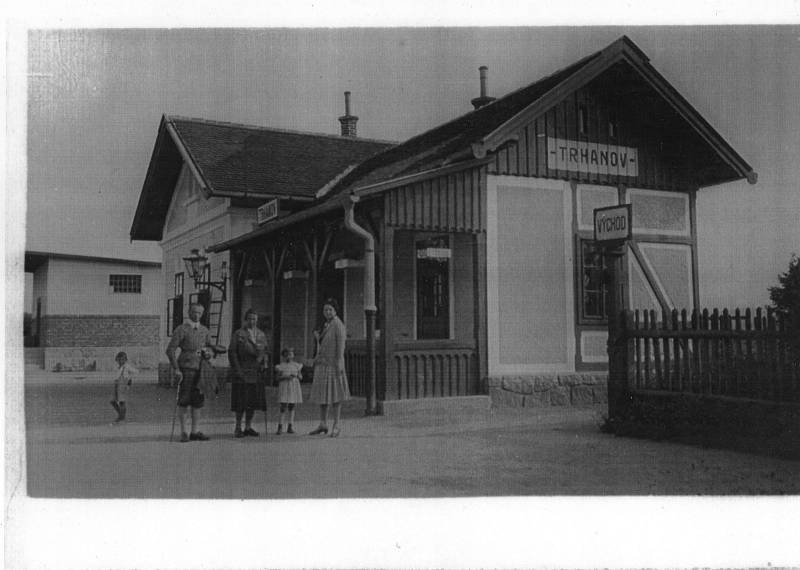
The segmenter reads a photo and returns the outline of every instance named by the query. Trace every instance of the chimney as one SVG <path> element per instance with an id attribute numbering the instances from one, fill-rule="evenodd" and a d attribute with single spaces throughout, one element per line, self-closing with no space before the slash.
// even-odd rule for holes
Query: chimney
<path id="1" fill-rule="evenodd" d="M 344 92 L 345 98 L 345 114 L 338 119 L 341 124 L 341 136 L 352 137 L 357 137 L 357 131 L 356 124 L 359 118 L 350 114 L 350 91 Z"/>
<path id="2" fill-rule="evenodd" d="M 480 79 L 480 96 L 471 100 L 471 102 L 476 110 L 485 105 L 495 100 L 495 98 L 487 96 L 488 67 L 484 66 L 479 67 Z"/>

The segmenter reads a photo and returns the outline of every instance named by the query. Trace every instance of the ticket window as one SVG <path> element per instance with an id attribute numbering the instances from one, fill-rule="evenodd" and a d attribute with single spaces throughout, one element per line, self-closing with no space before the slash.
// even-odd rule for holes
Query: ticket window
<path id="1" fill-rule="evenodd" d="M 448 236 L 440 236 L 433 238 L 416 242 L 417 329 L 416 333 L 417 339 L 449 339 L 450 332 L 450 245 Z"/>

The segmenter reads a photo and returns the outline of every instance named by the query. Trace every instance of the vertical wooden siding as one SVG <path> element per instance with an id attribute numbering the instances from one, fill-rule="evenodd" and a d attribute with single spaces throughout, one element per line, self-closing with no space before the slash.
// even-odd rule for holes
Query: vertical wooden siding
<path id="1" fill-rule="evenodd" d="M 477 378 L 477 363 L 475 351 L 471 348 L 454 348 L 452 349 L 412 349 L 396 350 L 392 356 L 396 381 L 391 391 L 387 391 L 387 399 L 409 399 L 471 395 L 479 393 Z"/>
<path id="2" fill-rule="evenodd" d="M 391 190 L 385 194 L 386 224 L 392 227 L 428 231 L 449 231 L 480 232 L 485 229 L 485 217 L 486 171 L 485 167 L 469 169 L 414 183 Z"/>
<path id="3" fill-rule="evenodd" d="M 517 131 L 517 141 L 508 144 L 496 151 L 494 161 L 488 165 L 490 174 L 549 178 L 568 179 L 582 183 L 615 185 L 621 183 L 630 186 L 671 190 L 686 189 L 690 182 L 691 157 L 677 157 L 678 149 L 669 154 L 664 141 L 660 140 L 654 132 L 646 132 L 629 109 L 618 103 L 608 103 L 586 88 L 575 92 L 540 116 Z M 592 173 L 583 173 L 547 168 L 547 137 L 638 148 L 638 177 L 632 177 Z M 581 105 L 587 108 L 588 132 L 582 136 L 578 131 L 578 109 Z M 612 113 L 617 116 L 617 137 L 609 138 L 608 123 Z"/>

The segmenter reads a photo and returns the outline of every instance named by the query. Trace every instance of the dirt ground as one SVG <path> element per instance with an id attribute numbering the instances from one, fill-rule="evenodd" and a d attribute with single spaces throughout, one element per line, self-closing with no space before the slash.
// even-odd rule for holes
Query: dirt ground
<path id="1" fill-rule="evenodd" d="M 267 435 L 260 412 L 254 424 L 261 437 L 233 439 L 233 419 L 227 393 L 209 401 L 204 411 L 203 431 L 212 438 L 207 442 L 169 442 L 175 392 L 147 382 L 135 384 L 129 407 L 129 421 L 119 426 L 109 425 L 115 414 L 108 403 L 112 389 L 101 377 L 59 376 L 38 371 L 27 378 L 24 393 L 26 437 L 27 491 L 30 497 L 67 498 L 285 499 L 302 498 L 391 498 L 586 495 L 732 495 L 795 494 L 800 490 L 800 462 L 690 445 L 613 437 L 598 430 L 603 409 L 547 408 L 531 410 L 499 409 L 467 414 L 458 410 L 436 415 L 417 412 L 398 416 L 363 417 L 364 400 L 354 399 L 343 408 L 342 435 L 336 439 L 306 435 L 316 425 L 317 407 L 307 404 L 299 406 L 295 435 L 274 436 L 277 414 L 274 390 L 270 390 Z"/>

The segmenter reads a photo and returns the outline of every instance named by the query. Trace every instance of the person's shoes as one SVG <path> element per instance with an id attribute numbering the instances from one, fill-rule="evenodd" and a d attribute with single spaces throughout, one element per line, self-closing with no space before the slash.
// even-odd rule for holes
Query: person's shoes
<path id="1" fill-rule="evenodd" d="M 283 432 L 283 428 L 281 424 L 279 424 L 276 433 L 276 435 L 281 435 Z"/>
<path id="2" fill-rule="evenodd" d="M 340 433 L 340 428 L 338 427 L 333 427 L 330 434 L 330 437 L 335 438 L 339 437 Z"/>
<path id="3" fill-rule="evenodd" d="M 243 433 L 245 437 L 246 436 L 258 437 L 260 434 L 253 429 L 251 428 L 246 428 Z"/>
<path id="4" fill-rule="evenodd" d="M 327 434 L 328 432 L 328 427 L 319 426 L 318 427 L 310 432 L 309 435 Z"/>
<path id="5" fill-rule="evenodd" d="M 286 432 L 288 434 L 293 434 L 295 433 L 295 429 L 294 431 L 292 424 L 289 424 L 287 429 Z"/>
<path id="6" fill-rule="evenodd" d="M 234 433 L 234 437 L 237 438 L 243 438 L 244 436 L 244 434 L 241 428 L 236 428 Z"/>
<path id="7" fill-rule="evenodd" d="M 190 440 L 190 438 L 188 434 L 184 432 L 181 434 L 180 441 L 182 443 L 189 442 Z"/>
<path id="8" fill-rule="evenodd" d="M 206 441 L 210 439 L 209 437 L 205 435 L 201 432 L 198 432 L 190 434 L 189 439 L 193 441 Z"/>

